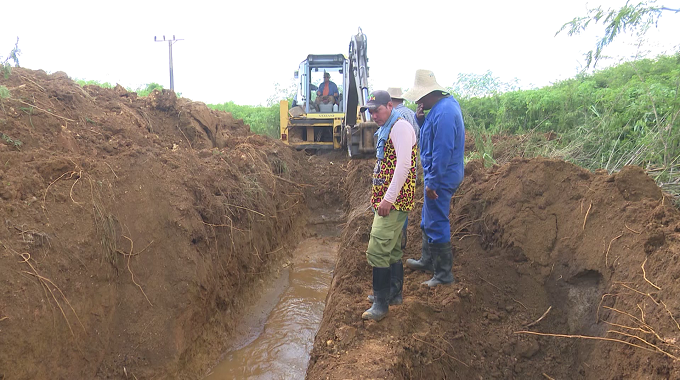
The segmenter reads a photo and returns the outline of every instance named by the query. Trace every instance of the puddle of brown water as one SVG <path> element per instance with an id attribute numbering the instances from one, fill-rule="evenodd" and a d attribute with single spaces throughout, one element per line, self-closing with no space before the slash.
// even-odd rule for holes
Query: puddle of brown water
<path id="1" fill-rule="evenodd" d="M 304 379 L 315 335 L 320 324 L 325 304 L 325 300 L 332 277 L 332 271 L 339 240 L 333 237 L 324 238 L 309 238 L 300 243 L 294 254 L 292 263 L 273 284 L 266 289 L 260 300 L 248 312 L 243 324 L 239 327 L 233 350 L 227 353 L 222 362 L 207 376 L 205 380 L 238 379 Z"/>

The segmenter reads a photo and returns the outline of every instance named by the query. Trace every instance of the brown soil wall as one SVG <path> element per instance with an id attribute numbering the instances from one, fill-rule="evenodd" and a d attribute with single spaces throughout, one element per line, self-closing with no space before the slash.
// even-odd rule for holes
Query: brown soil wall
<path id="1" fill-rule="evenodd" d="M 309 379 L 379 378 L 530 379 L 548 378 L 563 379 L 679 379 L 680 301 L 679 294 L 680 214 L 640 167 L 627 167 L 612 176 L 604 172 L 593 173 L 561 161 L 538 158 L 530 160 L 519 159 L 485 170 L 478 161 L 466 166 L 466 177 L 451 205 L 455 284 L 430 290 L 419 284 L 430 276 L 405 270 L 404 305 L 391 307 L 389 316 L 381 322 L 361 321 L 361 313 L 370 306 L 365 297 L 371 292 L 371 271 L 364 257 L 372 218 L 368 200 L 372 163 L 352 161 L 346 186 L 350 200 L 349 216 L 321 327 L 317 336 L 308 370 Z M 410 218 L 409 243 L 404 258 L 419 258 L 421 237 L 419 227 L 422 194 Z"/>
<path id="2" fill-rule="evenodd" d="M 282 144 L 250 133 L 242 121 L 164 90 L 142 99 L 120 87 L 109 89 L 74 84 L 64 73 L 47 74 L 41 71 L 14 69 L 11 76 L 0 83 L 11 90 L 11 98 L 0 101 L 0 130 L 6 138 L 0 141 L 0 333 L 0 379 L 159 378 L 199 378 L 227 347 L 234 322 L 262 278 L 277 268 L 297 234 L 306 211 L 304 189 L 296 183 L 304 180 L 299 155 Z"/>

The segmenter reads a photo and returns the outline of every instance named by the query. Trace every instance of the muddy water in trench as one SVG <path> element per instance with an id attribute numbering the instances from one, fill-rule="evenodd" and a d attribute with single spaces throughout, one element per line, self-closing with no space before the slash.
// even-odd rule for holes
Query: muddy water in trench
<path id="1" fill-rule="evenodd" d="M 316 236 L 302 240 L 296 249 L 290 262 L 270 284 L 265 284 L 265 289 L 260 299 L 249 308 L 232 344 L 233 348 L 205 379 L 208 380 L 235 379 L 304 379 L 315 335 L 321 321 L 339 242 L 338 236 L 340 219 L 338 215 L 333 218 L 322 216 L 311 228 L 316 232 Z"/>

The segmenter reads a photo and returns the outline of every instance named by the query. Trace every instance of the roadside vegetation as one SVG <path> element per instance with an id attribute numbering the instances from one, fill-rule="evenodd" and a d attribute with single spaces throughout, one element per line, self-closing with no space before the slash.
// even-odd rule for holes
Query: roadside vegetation
<path id="1" fill-rule="evenodd" d="M 291 105 L 297 91 L 297 84 L 291 81 L 286 88 L 278 83 L 274 84 L 274 90 L 264 106 L 260 105 L 258 106 L 240 105 L 236 104 L 232 101 L 220 104 L 208 104 L 208 108 L 229 112 L 237 119 L 243 119 L 245 123 L 250 126 L 252 132 L 268 136 L 277 139 L 280 137 L 280 120 L 279 103 L 281 99 L 287 99 Z"/>
<path id="2" fill-rule="evenodd" d="M 267 106 L 258 106 L 240 105 L 236 104 L 232 101 L 220 104 L 208 104 L 207 106 L 210 108 L 231 113 L 234 118 L 243 119 L 245 124 L 249 125 L 252 132 L 268 136 L 276 139 L 279 138 L 279 106 L 278 102 Z"/>
<path id="3" fill-rule="evenodd" d="M 464 76 L 452 90 L 460 101 L 467 129 L 474 137 L 477 150 L 472 158 L 484 158 L 487 164 L 492 164 L 498 155 L 543 156 L 561 158 L 591 170 L 604 169 L 610 172 L 619 170 L 626 165 L 638 165 L 646 169 L 663 189 L 675 194 L 680 192 L 680 53 L 674 55 L 628 62 L 590 74 L 585 74 L 538 89 L 502 92 L 495 89 L 492 76 L 486 81 L 471 80 Z M 512 143 L 511 151 L 493 153 L 503 143 L 495 144 L 490 142 L 503 140 L 502 136 L 516 136 Z M 476 91 L 481 86 L 490 89 L 486 95 L 471 97 L 468 90 Z"/>

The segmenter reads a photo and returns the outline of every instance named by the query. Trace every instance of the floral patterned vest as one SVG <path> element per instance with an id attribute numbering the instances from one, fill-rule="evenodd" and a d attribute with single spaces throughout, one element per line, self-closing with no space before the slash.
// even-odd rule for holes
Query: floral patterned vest
<path id="1" fill-rule="evenodd" d="M 385 144 L 384 159 L 378 159 L 373 173 L 373 181 L 371 203 L 374 209 L 377 209 L 385 194 L 391 182 L 395 172 L 397 158 L 395 149 L 393 144 L 391 138 L 388 138 Z M 395 202 L 392 206 L 392 209 L 402 211 L 409 211 L 413 209 L 415 201 L 414 198 L 415 194 L 416 182 L 417 148 L 418 144 L 415 144 L 412 149 L 411 156 L 411 165 L 405 182 L 397 197 Z"/>

